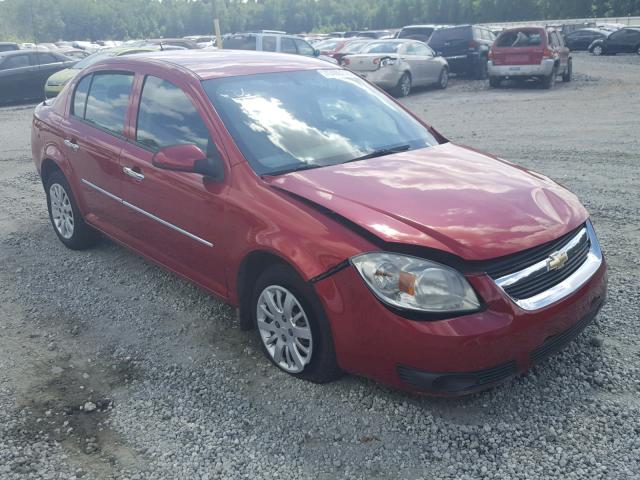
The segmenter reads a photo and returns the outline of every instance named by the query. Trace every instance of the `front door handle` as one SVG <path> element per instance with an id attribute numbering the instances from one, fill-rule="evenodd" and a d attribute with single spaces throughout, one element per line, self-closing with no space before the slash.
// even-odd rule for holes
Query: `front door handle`
<path id="1" fill-rule="evenodd" d="M 123 167 L 123 172 L 127 175 L 139 181 L 141 181 L 146 177 L 140 172 L 138 172 L 129 167 Z"/>
<path id="2" fill-rule="evenodd" d="M 64 143 L 67 147 L 75 152 L 77 152 L 79 148 L 79 145 L 70 140 L 66 139 L 65 138 Z"/>

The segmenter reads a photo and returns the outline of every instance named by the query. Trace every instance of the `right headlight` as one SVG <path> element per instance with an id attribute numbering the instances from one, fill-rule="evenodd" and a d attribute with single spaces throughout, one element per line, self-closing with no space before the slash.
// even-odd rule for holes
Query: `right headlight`
<path id="1" fill-rule="evenodd" d="M 360 254 L 351 258 L 351 262 L 360 274 L 374 294 L 383 302 L 394 307 L 426 313 L 468 313 L 480 309 L 480 302 L 474 291 L 461 273 L 449 267 L 424 259 L 400 254 L 381 252 Z"/>

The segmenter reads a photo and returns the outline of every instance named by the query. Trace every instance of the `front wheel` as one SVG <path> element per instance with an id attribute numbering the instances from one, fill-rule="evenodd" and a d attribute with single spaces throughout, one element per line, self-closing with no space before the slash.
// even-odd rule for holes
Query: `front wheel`
<path id="1" fill-rule="evenodd" d="M 562 77 L 563 82 L 570 82 L 572 79 L 572 60 L 571 57 L 568 61 L 567 69 L 566 70 Z"/>
<path id="2" fill-rule="evenodd" d="M 438 88 L 442 89 L 446 89 L 448 85 L 449 80 L 449 76 L 448 69 L 444 67 L 440 73 L 438 83 Z"/>
<path id="3" fill-rule="evenodd" d="M 639 44 L 636 51 L 639 56 L 640 54 L 640 46 Z"/>
<path id="4" fill-rule="evenodd" d="M 409 95 L 411 91 L 412 85 L 411 77 L 408 72 L 404 72 L 400 78 L 397 85 L 394 89 L 393 94 L 398 97 L 405 97 Z"/>
<path id="5" fill-rule="evenodd" d="M 601 45 L 597 45 L 592 48 L 591 53 L 594 55 L 599 56 L 603 55 L 604 51 Z"/>
<path id="6" fill-rule="evenodd" d="M 312 287 L 300 277 L 289 267 L 282 265 L 275 265 L 264 271 L 257 280 L 252 297 L 252 309 L 255 324 L 261 340 L 263 351 L 269 360 L 282 370 L 296 377 L 317 383 L 326 383 L 339 377 L 341 373 L 337 363 L 331 330 L 321 305 Z"/>
<path id="7" fill-rule="evenodd" d="M 478 65 L 476 67 L 475 75 L 475 79 L 479 80 L 483 80 L 487 78 L 488 74 L 488 63 L 487 59 L 483 58 L 480 58 Z"/>
<path id="8" fill-rule="evenodd" d="M 68 182 L 64 175 L 61 171 L 55 171 L 48 176 L 45 182 L 45 186 L 49 216 L 55 232 L 62 243 L 69 248 L 75 250 L 80 250 L 88 248 L 94 245 L 98 239 L 98 234 L 93 228 L 86 224 L 80 212 Z"/>

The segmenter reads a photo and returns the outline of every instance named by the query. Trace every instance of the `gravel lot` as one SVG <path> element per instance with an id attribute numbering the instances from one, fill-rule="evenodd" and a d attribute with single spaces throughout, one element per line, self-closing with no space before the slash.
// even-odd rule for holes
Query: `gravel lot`
<path id="1" fill-rule="evenodd" d="M 364 379 L 348 376 L 330 385 L 320 386 L 298 381 L 274 369 L 260 353 L 256 334 L 238 330 L 234 311 L 190 285 L 107 240 L 86 253 L 67 251 L 56 238 L 46 216 L 45 197 L 29 155 L 31 105 L 0 109 L 0 427 L 0 479 L 51 478 L 205 479 L 210 478 L 321 479 L 344 478 L 382 479 L 501 478 L 623 479 L 640 478 L 640 287 L 639 274 L 640 148 L 640 56 L 593 57 L 579 54 L 574 59 L 575 81 L 548 91 L 526 86 L 490 90 L 486 82 L 454 79 L 447 91 L 420 90 L 403 102 L 455 142 L 472 145 L 550 175 L 578 194 L 590 211 L 610 265 L 610 297 L 598 320 L 562 353 L 539 365 L 526 375 L 490 391 L 460 399 L 418 397 L 394 391 Z"/>

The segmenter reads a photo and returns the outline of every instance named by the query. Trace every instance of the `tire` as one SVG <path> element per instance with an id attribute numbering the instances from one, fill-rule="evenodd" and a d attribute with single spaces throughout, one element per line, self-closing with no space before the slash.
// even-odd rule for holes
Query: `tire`
<path id="1" fill-rule="evenodd" d="M 259 277 L 255 285 L 249 306 L 264 354 L 278 368 L 295 377 L 316 383 L 327 383 L 340 377 L 342 373 L 337 364 L 331 329 L 320 302 L 311 286 L 307 283 L 290 267 L 283 265 L 275 265 L 266 269 Z M 287 302 L 291 305 L 289 318 L 286 318 Z M 267 298 L 273 299 L 271 304 Z"/>
<path id="2" fill-rule="evenodd" d="M 572 59 L 570 58 L 569 57 L 566 71 L 562 76 L 563 83 L 564 82 L 570 82 L 572 79 Z"/>
<path id="3" fill-rule="evenodd" d="M 491 88 L 499 88 L 501 85 L 502 80 L 501 77 L 491 76 L 489 79 L 489 83 Z"/>
<path id="4" fill-rule="evenodd" d="M 448 70 L 445 66 L 441 71 L 439 77 L 438 83 L 437 84 L 438 88 L 442 89 L 446 89 L 448 85 L 449 79 L 449 74 Z"/>
<path id="5" fill-rule="evenodd" d="M 542 83 L 542 87 L 545 89 L 552 89 L 555 84 L 556 79 L 557 75 L 557 68 L 554 66 L 552 70 L 551 74 L 543 78 Z"/>
<path id="6" fill-rule="evenodd" d="M 85 222 L 79 210 L 71 189 L 67 180 L 62 172 L 58 170 L 51 173 L 45 181 L 45 187 L 49 217 L 55 232 L 61 242 L 67 247 L 73 250 L 81 250 L 89 248 L 96 244 L 99 238 L 98 233 Z"/>
<path id="7" fill-rule="evenodd" d="M 479 62 L 475 69 L 474 76 L 475 79 L 480 80 L 484 80 L 487 78 L 488 74 L 488 62 L 486 58 L 481 57 Z"/>
<path id="8" fill-rule="evenodd" d="M 640 54 L 640 46 L 639 44 L 636 50 L 636 52 L 639 56 Z"/>
<path id="9" fill-rule="evenodd" d="M 597 45 L 592 48 L 591 53 L 596 56 L 600 56 L 604 54 L 604 50 L 602 46 L 601 45 Z"/>
<path id="10" fill-rule="evenodd" d="M 411 76 L 408 72 L 404 72 L 400 78 L 397 85 L 393 90 L 393 95 L 397 97 L 405 97 L 409 95 L 411 91 L 412 85 Z"/>

